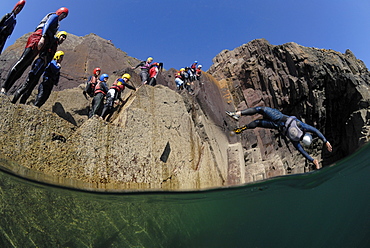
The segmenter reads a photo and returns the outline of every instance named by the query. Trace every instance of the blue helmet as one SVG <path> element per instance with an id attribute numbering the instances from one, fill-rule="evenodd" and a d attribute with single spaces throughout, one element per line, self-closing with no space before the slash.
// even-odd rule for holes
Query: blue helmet
<path id="1" fill-rule="evenodd" d="M 99 81 L 104 81 L 105 78 L 109 78 L 109 75 L 107 74 L 102 74 L 99 79 L 101 80 Z"/>
<path id="2" fill-rule="evenodd" d="M 116 80 L 122 83 L 124 83 L 124 80 L 122 78 L 118 78 L 120 79 Z"/>

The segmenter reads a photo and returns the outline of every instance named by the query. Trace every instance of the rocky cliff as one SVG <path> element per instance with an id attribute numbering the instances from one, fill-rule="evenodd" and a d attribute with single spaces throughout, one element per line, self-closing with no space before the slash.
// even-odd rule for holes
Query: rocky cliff
<path id="1" fill-rule="evenodd" d="M 229 131 L 258 117 L 242 117 L 238 123 L 224 115 L 225 111 L 264 105 L 277 108 L 287 114 L 296 116 L 321 130 L 334 147 L 333 153 L 329 154 L 322 150 L 322 144 L 317 139 L 307 152 L 320 160 L 324 166 L 339 160 L 351 153 L 368 141 L 369 72 L 364 64 L 349 51 L 344 54 L 335 51 L 303 47 L 295 43 L 273 46 L 265 40 L 255 40 L 232 51 L 225 50 L 215 57 L 213 66 L 194 85 L 195 95 L 177 91 L 174 82 L 174 68 L 162 72 L 155 87 L 145 85 L 140 87 L 138 74 L 129 68 L 139 61 L 130 57 L 107 41 L 95 35 L 80 37 L 70 35 L 61 48 L 67 53 L 63 64 L 60 88 L 53 92 L 46 104 L 40 109 L 32 106 L 32 96 L 27 105 L 11 104 L 8 96 L 0 96 L 0 124 L 1 142 L 0 157 L 3 166 L 19 171 L 19 166 L 57 177 L 61 183 L 66 178 L 87 183 L 89 188 L 110 189 L 155 189 L 178 190 L 200 189 L 241 184 L 280 175 L 310 171 L 312 167 L 298 152 L 275 131 L 264 129 L 247 130 L 241 136 L 230 136 Z M 108 85 L 125 72 L 130 72 L 133 76 L 132 83 L 139 88 L 136 92 L 125 89 L 124 104 L 118 105 L 114 114 L 107 121 L 97 118 L 86 119 L 91 102 L 82 96 L 83 82 L 96 65 L 111 75 Z M 23 37 L 1 55 L 1 79 L 14 60 L 14 55 L 19 51 Z"/>
<path id="2" fill-rule="evenodd" d="M 215 57 L 209 72 L 224 84 L 226 89 L 230 91 L 232 99 L 230 109 L 240 109 L 261 105 L 274 107 L 289 115 L 294 115 L 321 130 L 333 145 L 334 151 L 330 154 L 323 151 L 323 164 L 328 165 L 350 154 L 363 144 L 367 142 L 369 137 L 368 115 L 369 101 L 369 73 L 364 63 L 356 58 L 351 51 L 347 50 L 344 54 L 331 50 L 304 47 L 294 43 L 275 46 L 260 38 L 231 51 L 225 50 Z M 268 130 L 255 130 L 244 132 L 241 141 L 246 151 L 252 151 L 257 147 L 262 150 L 262 160 L 270 160 L 272 154 L 279 154 L 281 170 L 289 171 L 299 166 L 303 162 L 300 158 L 287 156 L 290 146 L 281 145 L 280 136 Z M 314 154 L 320 155 L 322 148 L 322 144 L 318 142 L 309 151 Z M 250 121 L 255 117 L 242 117 L 240 125 Z M 246 164 L 250 164 L 250 159 L 247 159 Z"/>

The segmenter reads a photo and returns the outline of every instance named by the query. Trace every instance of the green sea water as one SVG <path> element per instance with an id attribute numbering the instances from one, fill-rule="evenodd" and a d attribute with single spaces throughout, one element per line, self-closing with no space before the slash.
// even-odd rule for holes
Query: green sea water
<path id="1" fill-rule="evenodd" d="M 236 187 L 194 192 L 165 192 L 113 193 L 91 192 L 54 186 L 24 179 L 4 171 L 0 171 L 0 247 L 230 247 L 347 247 L 370 247 L 370 146 L 366 146 L 355 154 L 332 166 L 310 173 L 280 177 L 265 181 Z"/>

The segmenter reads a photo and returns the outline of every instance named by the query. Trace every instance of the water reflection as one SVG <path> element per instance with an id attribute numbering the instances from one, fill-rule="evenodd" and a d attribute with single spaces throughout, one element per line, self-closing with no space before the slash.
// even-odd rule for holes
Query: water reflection
<path id="1" fill-rule="evenodd" d="M 275 178 L 271 180 L 238 187 L 195 192 L 104 193 L 100 192 L 89 192 L 42 184 L 20 178 L 3 171 L 0 175 L 0 205 L 1 212 L 0 247 L 367 247 L 370 243 L 370 168 L 369 163 L 370 149 L 368 145 L 362 150 L 338 164 L 312 173 Z"/>

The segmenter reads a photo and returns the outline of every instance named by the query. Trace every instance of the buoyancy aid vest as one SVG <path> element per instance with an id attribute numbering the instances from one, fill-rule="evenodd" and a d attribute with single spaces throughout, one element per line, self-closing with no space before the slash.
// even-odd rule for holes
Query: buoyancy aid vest
<path id="1" fill-rule="evenodd" d="M 56 14 L 54 13 L 50 13 L 48 14 L 41 20 L 39 24 L 36 28 L 35 31 L 39 30 L 37 29 L 42 29 L 47 21 L 51 15 Z"/>
<path id="2" fill-rule="evenodd" d="M 178 71 L 175 76 L 175 78 L 177 78 L 184 79 L 183 73 L 182 75 L 180 71 Z"/>
<path id="3" fill-rule="evenodd" d="M 87 82 L 91 84 L 91 87 L 95 88 L 95 87 L 97 83 L 97 77 L 99 76 L 94 75 L 92 77 L 91 75 L 89 82 Z"/>
<path id="4" fill-rule="evenodd" d="M 153 78 L 154 76 L 155 78 L 158 72 L 158 67 L 154 66 L 150 68 L 149 72 L 149 76 Z"/>
<path id="5" fill-rule="evenodd" d="M 298 127 L 297 122 L 297 118 L 294 116 L 290 116 L 285 123 L 285 126 L 283 127 L 284 133 L 290 140 L 295 141 L 300 141 L 302 138 L 304 134 L 304 132 Z"/>
<path id="6" fill-rule="evenodd" d="M 123 82 L 119 82 L 117 79 L 112 85 L 110 88 L 112 89 L 116 89 L 118 93 L 123 91 L 125 88 L 125 86 L 121 83 Z"/>
<path id="7" fill-rule="evenodd" d="M 99 82 L 95 87 L 94 95 L 95 93 L 95 95 L 99 93 L 103 93 L 101 94 L 105 95 L 107 94 L 106 89 L 102 86 L 102 82 Z"/>
<path id="8" fill-rule="evenodd" d="M 146 62 L 145 63 L 145 64 L 141 66 L 141 70 L 149 71 L 150 67 L 150 63 Z"/>
<path id="9" fill-rule="evenodd" d="M 96 75 L 92 75 L 87 82 L 86 93 L 91 97 L 93 97 L 95 93 L 95 88 L 98 81 L 98 80 Z"/>

